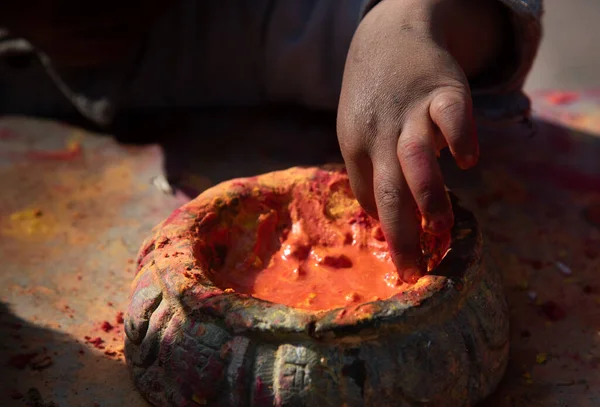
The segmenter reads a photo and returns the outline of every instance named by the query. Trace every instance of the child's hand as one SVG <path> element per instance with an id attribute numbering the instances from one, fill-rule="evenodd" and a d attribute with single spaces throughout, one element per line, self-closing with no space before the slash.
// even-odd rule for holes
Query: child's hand
<path id="1" fill-rule="evenodd" d="M 447 145 L 461 169 L 467 169 L 477 162 L 479 153 L 473 120 L 470 92 L 465 72 L 479 73 L 487 62 L 493 46 L 478 50 L 483 62 L 468 48 L 468 42 L 448 34 L 441 22 L 456 17 L 458 3 L 473 13 L 470 0 L 384 0 L 367 14 L 356 33 L 348 55 L 338 113 L 338 137 L 355 195 L 366 211 L 379 218 L 394 261 L 404 281 L 413 281 L 425 272 L 421 263 L 420 228 L 435 234 L 446 232 L 453 226 L 453 214 L 437 159 L 438 152 Z M 450 39 L 456 39 L 460 46 L 454 47 L 452 54 L 448 49 Z M 472 44 L 487 40 L 485 32 L 475 33 L 480 36 Z M 422 226 L 415 214 L 416 209 L 422 214 Z M 442 12 L 451 3 L 451 12 Z M 473 0 L 487 5 L 488 1 Z"/>

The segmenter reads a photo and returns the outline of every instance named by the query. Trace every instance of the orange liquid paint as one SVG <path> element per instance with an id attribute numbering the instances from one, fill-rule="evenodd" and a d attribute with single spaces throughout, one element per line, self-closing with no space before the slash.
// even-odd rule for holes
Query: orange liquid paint
<path id="1" fill-rule="evenodd" d="M 378 253 L 351 247 L 320 249 L 312 250 L 306 260 L 302 262 L 288 258 L 282 253 L 265 269 L 255 279 L 253 287 L 253 296 L 266 300 L 308 310 L 325 310 L 353 304 L 388 298 L 401 291 L 404 285 L 398 283 L 398 274 L 390 260 L 383 257 L 378 258 Z M 329 255 L 335 265 L 336 259 L 343 258 L 345 263 L 343 267 L 325 263 L 324 258 Z"/>
<path id="2" fill-rule="evenodd" d="M 249 293 L 257 298 L 298 308 L 313 310 L 325 310 L 359 303 L 388 298 L 401 291 L 409 285 L 401 283 L 396 270 L 390 258 L 386 244 L 375 240 L 376 244 L 360 245 L 356 239 L 339 246 L 308 246 L 289 241 L 294 237 L 286 239 L 278 251 L 273 254 L 268 265 L 257 273 L 235 273 L 237 278 L 228 280 L 229 286 L 236 291 Z M 299 229 L 296 223 L 292 229 Z"/>
<path id="3" fill-rule="evenodd" d="M 235 231 L 220 229 L 228 235 L 230 249 L 220 268 L 212 273 L 212 280 L 219 287 L 251 295 L 257 298 L 298 308 L 315 311 L 325 310 L 377 300 L 384 300 L 411 287 L 402 282 L 388 252 L 388 247 L 377 221 L 367 216 L 352 195 L 346 178 L 341 180 L 336 177 L 321 187 L 296 188 L 291 200 L 283 209 L 263 208 L 253 221 L 248 221 L 248 214 L 233 221 L 234 225 L 244 223 Z M 255 210 L 258 206 L 252 203 L 247 210 Z"/>

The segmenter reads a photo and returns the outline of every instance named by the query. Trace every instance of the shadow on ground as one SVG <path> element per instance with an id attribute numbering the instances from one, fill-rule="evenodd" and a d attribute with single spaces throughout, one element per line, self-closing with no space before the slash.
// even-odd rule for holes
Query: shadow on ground
<path id="1" fill-rule="evenodd" d="M 0 336 L 2 340 L 0 348 L 0 404 L 4 407 L 66 407 L 79 405 L 86 406 L 142 406 L 146 405 L 136 393 L 130 381 L 124 362 L 107 357 L 102 350 L 94 348 L 80 340 L 59 331 L 38 326 L 16 316 L 6 304 L 0 302 Z"/>

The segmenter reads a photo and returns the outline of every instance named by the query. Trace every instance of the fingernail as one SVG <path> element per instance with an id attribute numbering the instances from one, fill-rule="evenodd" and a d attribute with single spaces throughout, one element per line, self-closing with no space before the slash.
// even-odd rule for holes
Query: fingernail
<path id="1" fill-rule="evenodd" d="M 442 215 L 431 215 L 422 218 L 422 229 L 427 232 L 434 234 L 439 234 L 451 229 L 453 222 L 452 216 Z"/>
<path id="2" fill-rule="evenodd" d="M 477 157 L 473 154 L 468 154 L 463 157 L 463 159 L 461 163 L 461 168 L 464 169 L 468 169 L 476 165 L 477 161 Z"/>
<path id="3" fill-rule="evenodd" d="M 422 271 L 417 268 L 410 268 L 402 270 L 401 275 L 402 280 L 406 283 L 411 284 L 415 284 L 424 274 Z"/>

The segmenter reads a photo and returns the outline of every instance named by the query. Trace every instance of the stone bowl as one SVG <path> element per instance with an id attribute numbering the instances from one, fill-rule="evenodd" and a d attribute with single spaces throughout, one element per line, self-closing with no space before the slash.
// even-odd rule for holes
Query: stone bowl
<path id="1" fill-rule="evenodd" d="M 208 190 L 176 211 L 156 228 L 141 249 L 125 322 L 127 362 L 136 386 L 149 403 L 159 406 L 472 406 L 494 391 L 506 368 L 509 345 L 508 312 L 499 275 L 482 264 L 482 239 L 477 220 L 451 195 L 455 219 L 448 250 L 427 275 L 408 289 L 390 298 L 318 312 L 273 303 L 217 287 L 208 273 L 212 260 L 222 254 L 208 250 L 203 238 L 227 211 L 235 211 L 248 200 L 261 200 L 262 205 L 280 205 L 270 201 L 264 190 L 283 197 L 299 185 L 331 173 L 346 174 L 338 167 L 295 168 L 250 178 L 229 181 Z"/>

